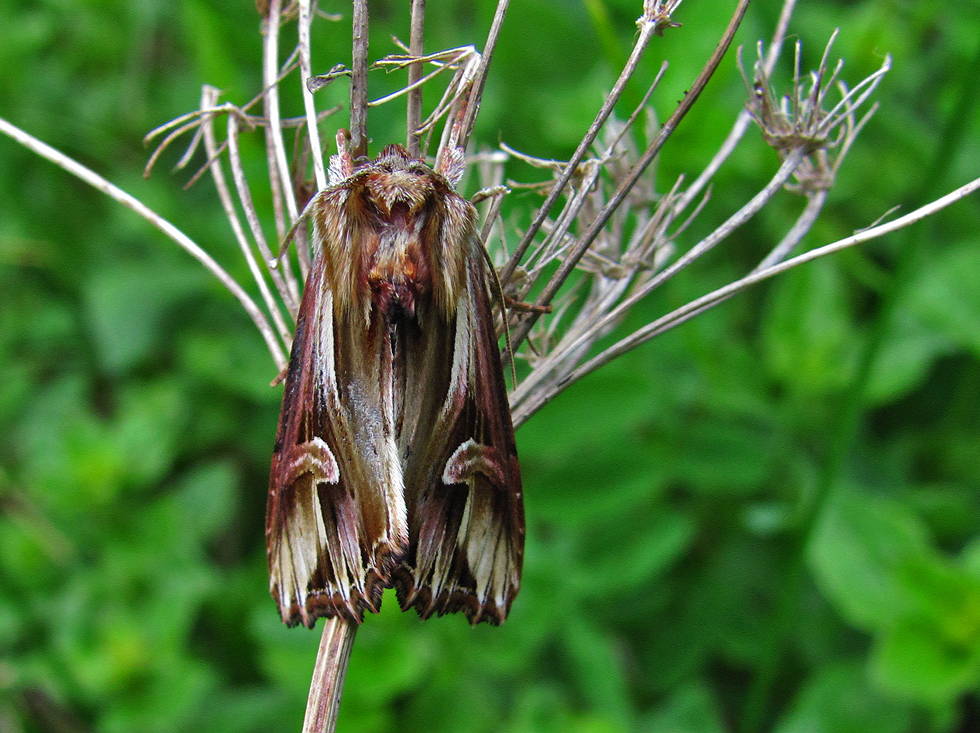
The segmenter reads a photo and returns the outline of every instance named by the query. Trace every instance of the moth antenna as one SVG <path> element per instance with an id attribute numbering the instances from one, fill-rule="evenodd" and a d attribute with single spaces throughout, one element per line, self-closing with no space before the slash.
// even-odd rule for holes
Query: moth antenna
<path id="1" fill-rule="evenodd" d="M 495 267 L 485 246 L 481 239 L 480 246 L 482 254 L 491 274 L 495 292 L 501 307 L 503 327 L 504 327 L 505 342 L 510 359 L 510 367 L 512 375 L 512 382 L 515 389 L 517 385 L 517 380 L 513 349 L 511 340 L 506 307 L 506 299 Z"/>
<path id="2" fill-rule="evenodd" d="M 340 128 L 335 135 L 335 139 L 338 151 L 337 155 L 339 172 L 343 179 L 350 177 L 354 171 L 354 163 L 351 148 L 351 134 L 346 128 Z"/>
<path id="3" fill-rule="evenodd" d="M 284 381 L 288 373 L 289 365 L 287 364 L 270 383 L 270 387 L 275 387 Z"/>
<path id="4" fill-rule="evenodd" d="M 295 237 L 296 232 L 299 226 L 307 220 L 314 204 L 319 199 L 319 193 L 312 197 L 297 219 L 291 226 L 287 232 L 277 254 L 269 263 L 270 268 L 278 268 L 280 262 Z"/>
<path id="5" fill-rule="evenodd" d="M 350 132 L 342 127 L 335 135 L 338 152 L 337 156 L 331 156 L 329 176 L 329 183 L 334 186 L 354 174 L 354 166 L 350 148 Z M 287 232 L 276 256 L 269 262 L 270 268 L 277 268 L 289 245 L 293 240 L 298 228 L 309 216 L 312 207 L 322 192 L 318 192 L 309 201 L 303 211 Z"/>
<path id="6" fill-rule="evenodd" d="M 454 187 L 459 183 L 465 171 L 465 121 L 470 102 L 469 95 L 472 91 L 472 82 L 470 82 L 462 93 L 455 118 L 449 128 L 448 139 L 441 144 L 436 157 L 435 171 L 449 180 Z"/>

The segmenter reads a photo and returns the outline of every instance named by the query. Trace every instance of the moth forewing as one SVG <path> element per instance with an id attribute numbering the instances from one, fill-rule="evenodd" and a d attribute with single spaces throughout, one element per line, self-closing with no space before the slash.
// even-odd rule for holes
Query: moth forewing
<path id="1" fill-rule="evenodd" d="M 273 461 L 267 517 L 267 539 L 272 592 L 285 622 L 312 625 L 317 617 L 340 615 L 359 623 L 365 610 L 377 610 L 383 587 L 397 586 L 402 607 L 415 607 L 422 617 L 463 610 L 472 623 L 503 621 L 519 586 L 524 530 L 520 476 L 474 210 L 444 179 L 398 146 L 389 146 L 375 161 L 354 171 L 347 179 L 317 195 L 310 208 L 314 227 L 315 257 L 299 313 Z"/>
<path id="2" fill-rule="evenodd" d="M 404 502 L 391 501 L 391 484 L 400 481 L 396 449 L 388 445 L 387 460 L 363 461 L 360 449 L 350 444 L 356 435 L 362 445 L 370 441 L 365 432 L 384 438 L 383 430 L 355 426 L 364 421 L 358 414 L 359 406 L 347 410 L 341 398 L 343 380 L 337 377 L 337 357 L 348 364 L 353 360 L 335 339 L 334 297 L 326 286 L 320 255 L 315 259 L 301 304 L 288 372 L 271 472 L 266 531 L 271 590 L 284 621 L 291 626 L 301 622 L 311 627 L 319 616 L 340 615 L 359 622 L 365 609 L 377 609 L 387 576 L 400 557 L 407 541 Z M 400 484 L 394 498 L 401 498 Z"/>
<path id="3" fill-rule="evenodd" d="M 483 621 L 497 624 L 505 618 L 519 586 L 524 536 L 523 507 L 519 469 L 489 299 L 483 261 L 475 231 L 467 238 L 466 287 L 458 297 L 455 322 L 442 337 L 453 358 L 446 377 L 445 396 L 432 422 L 425 450 L 406 463 L 406 490 L 408 494 L 410 549 L 403 569 L 398 576 L 399 597 L 403 608 L 414 606 L 422 617 L 462 610 L 474 624 Z"/>

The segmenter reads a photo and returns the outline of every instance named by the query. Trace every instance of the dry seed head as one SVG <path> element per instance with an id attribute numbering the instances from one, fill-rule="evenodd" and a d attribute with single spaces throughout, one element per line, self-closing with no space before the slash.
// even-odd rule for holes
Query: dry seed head
<path id="1" fill-rule="evenodd" d="M 653 24 L 653 35 L 663 36 L 664 31 L 668 28 L 681 27 L 680 23 L 672 21 L 671 16 L 683 0 L 644 0 L 644 7 L 643 14 L 636 22 L 637 26 L 641 27 L 648 24 Z"/>
<path id="2" fill-rule="evenodd" d="M 890 58 L 886 57 L 881 68 L 863 80 L 852 91 L 838 78 L 844 62 L 839 59 L 832 70 L 828 70 L 828 56 L 837 31 L 835 31 L 827 45 L 817 70 L 801 76 L 801 43 L 796 43 L 792 91 L 788 95 L 778 96 L 765 63 L 762 44 L 758 44 L 751 84 L 743 67 L 739 48 L 739 67 L 749 92 L 746 108 L 760 128 L 765 142 L 776 150 L 782 159 L 794 151 L 801 150 L 806 156 L 794 175 L 799 183 L 790 187 L 803 193 L 832 187 L 837 168 L 856 134 L 874 111 L 874 105 L 859 122 L 855 116 L 857 109 L 866 100 L 890 66 Z M 825 106 L 831 88 L 837 88 L 842 99 L 827 110 Z"/>

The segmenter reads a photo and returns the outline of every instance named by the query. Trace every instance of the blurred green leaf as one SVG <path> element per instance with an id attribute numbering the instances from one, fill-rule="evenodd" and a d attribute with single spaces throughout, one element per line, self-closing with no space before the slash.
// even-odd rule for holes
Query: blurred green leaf
<path id="1" fill-rule="evenodd" d="M 199 291 L 208 276 L 201 268 L 188 265 L 178 268 L 160 266 L 158 262 L 137 262 L 121 259 L 90 282 L 85 297 L 89 319 L 99 360 L 108 373 L 117 374 L 132 367 L 150 354 L 151 350 L 159 344 L 164 331 L 162 327 L 166 316 L 190 294 Z M 152 287 L 147 287 L 147 281 L 152 281 Z"/>
<path id="2" fill-rule="evenodd" d="M 895 502 L 867 497 L 858 491 L 840 488 L 827 505 L 809 548 L 810 565 L 824 589 L 850 621 L 864 628 L 873 629 L 888 628 L 903 618 L 921 610 L 912 587 L 914 572 L 932 559 L 923 528 L 915 516 Z"/>
<path id="3" fill-rule="evenodd" d="M 855 622 L 875 632 L 876 644 L 872 658 L 876 677 L 886 688 L 918 700 L 947 701 L 978 683 L 980 672 L 980 579 L 938 556 L 928 545 L 921 526 L 908 510 L 892 502 L 863 498 L 856 492 L 840 491 L 824 516 L 811 549 L 811 561 L 818 576 L 840 609 Z"/>
<path id="4" fill-rule="evenodd" d="M 227 463 L 214 463 L 195 470 L 184 476 L 174 496 L 177 513 L 189 536 L 197 538 L 210 539 L 220 532 L 234 514 L 235 490 L 239 477 L 232 466 Z"/>
<path id="5" fill-rule="evenodd" d="M 932 623 L 910 619 L 881 636 L 874 648 L 871 660 L 875 678 L 884 689 L 911 699 L 928 703 L 952 702 L 965 691 L 975 688 L 980 678 L 980 637 L 973 638 L 970 644 L 954 643 Z"/>
<path id="6" fill-rule="evenodd" d="M 819 261 L 796 270 L 779 280 L 768 303 L 763 330 L 767 366 L 776 379 L 812 396 L 836 392 L 850 381 L 855 366 L 857 335 L 852 319 L 848 293 L 840 272 L 831 262 Z"/>
<path id="7" fill-rule="evenodd" d="M 878 404 L 901 396 L 925 378 L 935 359 L 951 351 L 951 344 L 946 337 L 911 315 L 907 309 L 901 309 L 892 322 L 892 329 L 875 363 L 875 367 L 869 381 L 867 392 L 869 399 Z"/>
<path id="8" fill-rule="evenodd" d="M 638 729 L 644 733 L 722 733 L 726 730 L 717 702 L 706 685 L 702 683 L 693 683 L 684 686 L 672 694 L 659 711 L 651 715 Z"/>
<path id="9" fill-rule="evenodd" d="M 980 270 L 980 249 L 974 240 L 968 242 L 946 243 L 925 266 L 925 270 L 917 280 L 908 302 L 909 309 L 914 312 L 930 332 L 941 335 L 959 347 L 972 350 L 974 354 L 980 354 L 980 332 L 976 326 L 980 321 L 980 280 L 975 276 Z"/>
<path id="10" fill-rule="evenodd" d="M 869 682 L 867 671 L 860 664 L 844 662 L 829 665 L 821 669 L 805 684 L 790 710 L 775 729 L 776 733 L 902 733 L 909 730 L 914 718 L 910 704 L 885 696 Z"/>

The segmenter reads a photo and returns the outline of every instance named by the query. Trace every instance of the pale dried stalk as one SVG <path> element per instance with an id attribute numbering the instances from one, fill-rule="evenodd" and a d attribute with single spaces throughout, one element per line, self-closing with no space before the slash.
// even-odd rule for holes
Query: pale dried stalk
<path id="1" fill-rule="evenodd" d="M 239 200 L 244 210 L 249 227 L 263 262 L 269 262 L 273 256 L 263 231 L 243 169 L 238 145 L 239 129 L 238 117 L 233 114 L 228 116 L 228 125 L 227 136 L 229 160 Z M 293 299 L 291 290 L 287 284 L 282 270 L 266 268 L 288 312 L 295 314 L 298 310 L 298 303 Z M 278 305 L 271 297 L 267 296 L 267 290 L 264 286 L 264 279 L 256 276 L 270 311 L 283 336 L 283 343 L 289 343 L 291 339 L 291 331 L 282 319 Z"/>
<path id="2" fill-rule="evenodd" d="M 263 25 L 265 35 L 262 62 L 265 110 L 268 121 L 266 128 L 266 151 L 278 241 L 283 240 L 292 223 L 296 221 L 299 213 L 282 135 L 279 89 L 279 84 L 282 78 L 278 61 L 279 33 L 282 20 L 282 0 L 270 0 L 269 13 Z M 282 275 L 288 290 L 287 302 L 299 303 L 299 283 L 288 268 L 288 259 Z M 301 279 L 305 282 L 311 263 L 307 247 L 296 247 Z"/>
<path id="3" fill-rule="evenodd" d="M 506 286 L 518 265 L 523 261 L 528 248 L 558 199 L 561 195 L 619 100 L 627 84 L 634 74 L 639 63 L 657 28 L 657 24 L 651 21 L 643 22 L 648 16 L 644 15 L 638 22 L 640 32 L 634 44 L 629 57 L 623 69 L 606 98 L 601 108 L 556 182 L 509 261 L 500 274 L 501 283 Z"/>
<path id="4" fill-rule="evenodd" d="M 301 85 L 307 120 L 307 127 L 313 161 L 314 177 L 318 191 L 327 187 L 327 177 L 322 155 L 322 151 L 317 123 L 317 114 L 312 92 L 306 82 Z M 310 0 L 299 0 L 299 16 L 298 29 L 301 78 L 305 81 L 313 76 L 311 65 L 310 28 L 312 18 Z"/>
<path id="5" fill-rule="evenodd" d="M 682 100 L 643 154 L 620 184 L 610 201 L 603 208 L 577 244 L 575 251 L 564 261 L 536 301 L 538 307 L 548 306 L 561 286 L 612 215 L 619 207 L 635 184 L 642 176 L 680 121 L 690 110 L 721 61 L 747 9 L 749 0 L 740 1 L 722 37 L 704 68 L 692 84 Z M 516 325 L 512 337 L 512 343 L 518 346 L 527 336 L 541 313 L 532 311 Z"/>
<path id="6" fill-rule="evenodd" d="M 654 321 L 578 367 L 567 380 L 569 384 L 592 372 L 642 343 L 682 323 L 701 312 L 764 280 L 814 260 L 881 237 L 904 228 L 935 214 L 939 211 L 980 190 L 980 178 L 977 178 L 936 200 L 892 221 L 862 231 L 832 243 L 819 247 L 767 268 L 755 271 L 747 276 L 709 293 Z"/>
<path id="7" fill-rule="evenodd" d="M 0 131 L 32 151 L 72 174 L 144 218 L 197 260 L 222 283 L 239 302 L 251 318 L 262 335 L 278 368 L 285 367 L 285 356 L 274 331 L 266 317 L 247 293 L 224 269 L 199 246 L 178 228 L 132 196 L 81 164 L 1 118 Z"/>
<path id="8" fill-rule="evenodd" d="M 350 623 L 339 617 L 325 619 L 311 684 L 303 726 L 303 733 L 321 733 L 334 731 L 336 723 L 345 675 L 357 628 L 356 624 Z"/>
<path id="9" fill-rule="evenodd" d="M 214 133 L 212 116 L 204 114 L 201 118 L 201 128 L 209 161 L 209 169 L 216 186 L 223 209 L 251 273 L 259 288 L 260 292 L 276 326 L 283 344 L 289 343 L 291 339 L 291 330 L 287 326 L 267 284 L 262 270 L 257 262 L 237 214 L 232 197 L 227 185 L 218 155 L 218 146 Z M 219 94 L 215 87 L 205 86 L 202 93 L 201 106 L 203 110 L 213 107 Z M 233 147 L 237 147 L 236 123 L 234 113 L 228 116 L 230 133 L 227 139 L 229 150 Z M 246 212 L 250 207 L 250 198 L 246 198 L 243 191 L 239 189 L 240 198 L 246 205 Z M 253 217 L 258 218 L 252 210 Z"/>

